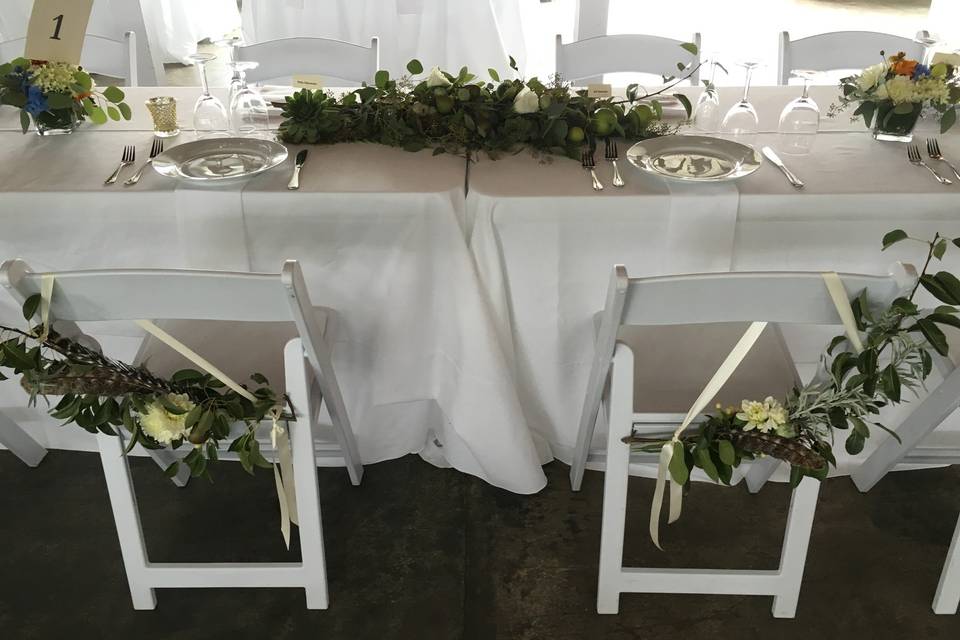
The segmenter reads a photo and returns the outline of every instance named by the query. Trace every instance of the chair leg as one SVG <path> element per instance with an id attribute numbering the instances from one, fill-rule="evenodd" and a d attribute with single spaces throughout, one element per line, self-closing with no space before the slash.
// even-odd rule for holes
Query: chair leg
<path id="1" fill-rule="evenodd" d="M 896 432 L 902 442 L 898 442 L 893 437 L 889 438 L 879 447 L 857 468 L 851 474 L 851 478 L 861 492 L 869 491 L 882 477 L 891 470 L 947 417 L 960 406 L 960 368 L 955 368 L 943 381 L 939 386 L 930 393 L 904 421 Z"/>
<path id="2" fill-rule="evenodd" d="M 772 613 L 774 618 L 791 618 L 795 617 L 804 570 L 820 485 L 820 481 L 806 476 L 792 493 L 782 551 L 779 573 L 781 577 L 779 592 L 774 598 Z"/>
<path id="3" fill-rule="evenodd" d="M 16 423 L 0 411 L 0 443 L 8 449 L 29 467 L 36 467 L 46 455 L 46 449 L 38 443 Z"/>
<path id="4" fill-rule="evenodd" d="M 134 608 L 138 610 L 148 610 L 156 608 L 156 600 L 154 590 L 148 586 L 145 573 L 149 565 L 137 504 L 133 483 L 126 456 L 123 452 L 124 440 L 122 436 L 114 436 L 98 433 L 97 437 L 101 460 L 119 539 L 121 552 Z"/>
<path id="5" fill-rule="evenodd" d="M 759 492 L 780 465 L 781 461 L 772 457 L 766 457 L 753 462 L 745 478 L 748 490 L 751 494 L 755 494 Z"/>
<path id="6" fill-rule="evenodd" d="M 960 606 L 960 517 L 957 524 L 941 575 L 933 604 L 933 613 L 950 615 L 958 613 Z"/>
<path id="7" fill-rule="evenodd" d="M 622 438 L 631 435 L 633 414 L 633 353 L 626 347 L 620 344 L 615 351 L 611 373 L 608 436 L 602 514 L 601 545 L 600 549 L 597 606 L 597 612 L 601 614 L 618 614 L 622 580 L 624 539 L 630 456 L 630 446 L 622 442 Z"/>
<path id="8" fill-rule="evenodd" d="M 166 470 L 171 464 L 181 459 L 171 449 L 146 449 L 148 454 L 160 468 Z M 185 487 L 189 481 L 190 477 L 190 470 L 185 464 L 181 464 L 176 474 L 171 479 L 174 484 L 181 488 Z"/>

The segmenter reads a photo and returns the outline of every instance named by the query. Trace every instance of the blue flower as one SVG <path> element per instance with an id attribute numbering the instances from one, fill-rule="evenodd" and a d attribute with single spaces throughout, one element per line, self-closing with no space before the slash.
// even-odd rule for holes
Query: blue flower
<path id="1" fill-rule="evenodd" d="M 36 86 L 29 86 L 26 91 L 27 99 L 24 109 L 31 115 L 36 116 L 41 113 L 48 110 L 48 104 L 47 99 L 40 88 Z"/>
<path id="2" fill-rule="evenodd" d="M 912 79 L 915 80 L 925 77 L 931 76 L 931 71 L 929 67 L 919 62 L 916 66 L 912 75 Z"/>

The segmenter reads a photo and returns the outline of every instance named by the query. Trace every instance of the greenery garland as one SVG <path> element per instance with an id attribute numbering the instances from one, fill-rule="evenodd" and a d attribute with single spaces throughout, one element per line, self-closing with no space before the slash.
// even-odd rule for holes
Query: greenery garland
<path id="1" fill-rule="evenodd" d="M 490 82 L 481 81 L 465 67 L 456 75 L 434 68 L 425 79 L 411 79 L 423 73 L 423 65 L 415 59 L 406 66 L 411 76 L 394 81 L 384 69 L 376 74 L 373 83 L 339 97 L 321 90 L 302 90 L 286 98 L 279 134 L 282 141 L 294 144 L 325 144 L 360 141 L 374 142 L 415 151 L 433 147 L 435 154 L 485 152 L 491 157 L 527 146 L 539 151 L 579 158 L 583 144 L 593 144 L 596 137 L 616 136 L 635 141 L 672 132 L 673 128 L 663 121 L 663 105 L 656 99 L 690 76 L 700 67 L 677 64 L 682 76 L 663 78 L 667 86 L 653 93 L 642 92 L 638 85 L 629 85 L 625 99 L 589 97 L 587 90 L 574 91 L 558 77 L 546 84 L 535 78 L 528 80 L 501 80 L 497 70 L 489 69 Z M 683 104 L 688 118 L 692 112 L 688 97 L 678 93 L 672 95 Z M 690 42 L 680 46 L 695 55 L 698 49 Z M 516 62 L 510 57 L 510 67 L 516 72 Z"/>
<path id="2" fill-rule="evenodd" d="M 791 464 L 791 484 L 796 486 L 804 476 L 825 479 L 830 465 L 837 465 L 832 449 L 837 431 L 846 431 L 845 450 L 852 455 L 860 454 L 871 433 L 870 424 L 900 438 L 875 418 L 883 407 L 902 402 L 905 390 L 917 394 L 934 367 L 931 351 L 948 356 L 948 341 L 939 325 L 959 327 L 960 279 L 946 271 L 928 273 L 932 259 L 941 260 L 950 244 L 960 247 L 960 238 L 949 239 L 937 233 L 931 241 L 915 239 L 899 228 L 883 236 L 883 250 L 906 239 L 927 244 L 926 260 L 918 282 L 908 298 L 898 298 L 886 309 L 872 308 L 863 291 L 851 304 L 858 329 L 864 334 L 863 351 L 858 354 L 844 347 L 849 343 L 845 334 L 833 339 L 822 357 L 819 374 L 807 385 L 794 389 L 782 403 L 769 397 L 762 401 L 743 400 L 739 408 L 717 405 L 718 411 L 691 429 L 675 443 L 669 470 L 674 481 L 682 485 L 689 483 L 691 469 L 699 468 L 715 482 L 730 484 L 734 468 L 760 455 L 769 455 Z M 640 451 L 656 453 L 670 440 L 633 436 L 627 439 Z M 928 312 L 922 312 L 912 300 L 921 286 L 943 304 Z"/>

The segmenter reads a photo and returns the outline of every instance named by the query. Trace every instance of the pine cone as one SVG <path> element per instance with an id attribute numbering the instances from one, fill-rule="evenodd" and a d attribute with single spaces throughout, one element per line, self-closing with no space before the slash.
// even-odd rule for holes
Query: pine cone
<path id="1" fill-rule="evenodd" d="M 827 461 L 819 454 L 794 439 L 787 438 L 773 434 L 757 432 L 746 432 L 738 435 L 738 444 L 745 450 L 751 453 L 762 453 L 784 461 L 796 466 L 813 470 L 823 469 Z"/>

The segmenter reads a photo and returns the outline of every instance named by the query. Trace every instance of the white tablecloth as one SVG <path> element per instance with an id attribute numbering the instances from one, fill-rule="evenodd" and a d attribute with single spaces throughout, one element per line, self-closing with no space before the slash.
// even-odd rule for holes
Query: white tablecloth
<path id="1" fill-rule="evenodd" d="M 545 485 L 540 456 L 533 444 L 468 251 L 463 231 L 465 160 L 363 144 L 311 148 L 298 193 L 285 190 L 296 148 L 284 165 L 244 184 L 212 191 L 189 189 L 149 171 L 137 187 L 102 186 L 126 144 L 136 144 L 144 157 L 151 142 L 140 108 L 134 121 L 47 139 L 0 131 L 0 257 L 22 256 L 38 269 L 149 267 L 249 268 L 276 273 L 286 258 L 301 261 L 313 303 L 336 309 L 340 317 L 333 354 L 363 459 L 369 463 L 419 451 L 431 461 L 447 463 L 512 491 L 530 494 Z M 20 406 L 27 398 L 9 381 L 0 407 Z M 189 119 L 189 104 L 197 91 L 163 89 L 158 92 L 179 96 Z M 18 322 L 17 310 L 6 300 L 0 300 L 0 321 Z M 138 89 L 127 95 L 136 105 L 156 89 Z M 64 431 L 50 426 L 45 435 L 54 442 Z M 0 128 L 11 125 L 9 109 L 0 120 Z M 188 132 L 167 144 L 192 139 Z"/>

